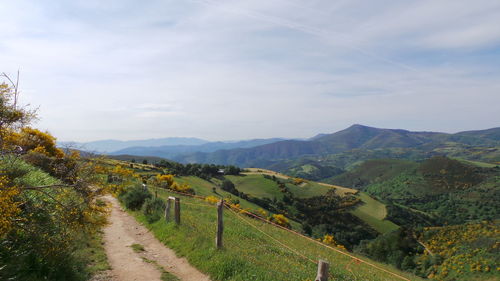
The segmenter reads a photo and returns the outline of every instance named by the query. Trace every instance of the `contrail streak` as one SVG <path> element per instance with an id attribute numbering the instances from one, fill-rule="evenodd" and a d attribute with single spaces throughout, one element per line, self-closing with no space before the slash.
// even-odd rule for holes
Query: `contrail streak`
<path id="1" fill-rule="evenodd" d="M 406 64 L 398 62 L 376 54 L 360 47 L 354 45 L 352 38 L 344 33 L 333 31 L 327 31 L 317 28 L 294 22 L 283 18 L 266 15 L 261 13 L 249 10 L 231 7 L 226 7 L 213 1 L 205 0 L 190 0 L 190 1 L 208 6 L 215 7 L 230 12 L 273 24 L 306 33 L 322 39 L 328 42 L 332 40 L 333 37 L 342 39 L 338 42 L 350 49 L 377 60 L 382 61 L 395 66 L 418 73 L 423 74 L 420 70 Z"/>

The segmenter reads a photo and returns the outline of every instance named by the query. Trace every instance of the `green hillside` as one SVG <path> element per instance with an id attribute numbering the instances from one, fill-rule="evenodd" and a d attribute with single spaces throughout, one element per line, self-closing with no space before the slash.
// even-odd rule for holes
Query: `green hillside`
<path id="1" fill-rule="evenodd" d="M 176 177 L 175 180 L 180 183 L 184 183 L 187 184 L 194 189 L 197 195 L 206 197 L 211 196 L 237 199 L 238 205 L 239 203 L 242 208 L 252 210 L 250 211 L 255 212 L 258 210 L 263 208 L 250 202 L 221 189 L 219 185 L 218 185 L 220 181 L 216 179 L 212 179 L 212 182 L 193 176 L 184 176 L 182 177 Z"/>
<path id="2" fill-rule="evenodd" d="M 368 224 L 376 230 L 381 233 L 385 233 L 390 232 L 399 228 L 399 226 L 390 221 L 386 219 L 387 215 L 387 211 L 386 206 L 382 203 L 374 199 L 364 192 L 360 192 L 357 196 L 361 199 L 362 203 L 352 211 L 352 215 L 353 214 Z"/>
<path id="3" fill-rule="evenodd" d="M 441 280 L 498 280 L 492 269 L 492 251 L 496 251 L 490 242 L 499 238 L 498 223 L 483 228 L 481 224 L 490 224 L 492 220 L 497 219 L 500 210 L 496 201 L 500 194 L 500 170 L 498 166 L 482 162 L 460 159 L 452 159 L 440 156 L 416 162 L 397 160 L 371 160 L 363 162 L 341 175 L 331 178 L 331 182 L 357 188 L 363 191 L 357 195 L 362 197 L 364 192 L 384 202 L 387 207 L 378 209 L 365 207 L 368 215 L 385 214 L 387 219 L 403 227 L 394 232 L 387 231 L 375 239 L 361 243 L 357 250 L 379 261 L 393 264 L 401 268 L 412 271 L 422 276 L 427 276 Z M 417 244 L 416 238 L 423 226 L 429 226 L 421 235 Z M 423 249 L 424 244 L 434 254 L 429 254 Z M 440 228 L 435 226 L 453 224 L 454 226 Z M 355 213 L 360 212 L 363 208 L 358 208 Z M 487 221 L 478 224 L 482 219 Z"/>
<path id="4" fill-rule="evenodd" d="M 296 176 L 305 177 L 309 174 L 311 179 L 319 180 L 319 177 L 327 178 L 324 174 L 328 173 L 330 177 L 338 174 L 338 168 L 343 169 L 357 162 L 376 158 L 419 159 L 424 159 L 438 154 L 494 163 L 500 161 L 499 147 L 500 143 L 497 138 L 500 128 L 494 128 L 487 130 L 463 132 L 458 134 L 450 134 L 434 132 L 415 132 L 398 129 L 386 129 L 376 128 L 360 125 L 354 125 L 343 130 L 330 134 L 323 135 L 306 141 L 288 140 L 242 149 L 221 150 L 209 153 L 198 152 L 191 154 L 176 156 L 173 160 L 186 163 L 212 163 L 237 165 L 243 167 L 262 167 L 281 171 Z M 335 159 L 324 162 L 330 156 Z M 283 162 L 291 161 L 285 164 L 289 168 L 283 167 Z M 307 163 L 311 159 L 316 161 Z"/>
<path id="5" fill-rule="evenodd" d="M 240 191 L 255 197 L 262 198 L 266 198 L 271 199 L 276 198 L 280 200 L 283 198 L 283 193 L 279 191 L 278 185 L 274 181 L 270 179 L 266 179 L 263 175 L 241 175 L 239 176 L 225 176 L 226 179 L 228 179 L 235 184 L 236 188 Z"/>
<path id="6" fill-rule="evenodd" d="M 361 203 L 357 204 L 353 209 L 351 213 L 366 223 L 378 232 L 383 233 L 389 232 L 398 228 L 397 225 L 386 219 L 387 212 L 385 205 L 369 196 L 365 193 L 361 193 L 355 197 L 360 199 Z M 260 170 L 262 174 L 249 174 L 241 176 L 224 176 L 233 182 L 238 190 L 259 198 L 272 198 L 283 199 L 283 194 L 275 182 L 263 176 L 270 175 L 272 171 L 265 170 Z M 307 181 L 298 185 L 293 183 L 293 181 L 285 175 L 278 175 L 287 179 L 286 186 L 294 196 L 301 198 L 307 198 L 324 195 L 333 188 L 311 181 Z"/>
<path id="7" fill-rule="evenodd" d="M 389 159 L 374 160 L 361 163 L 346 173 L 333 178 L 334 183 L 349 184 L 364 191 L 355 194 L 351 189 L 310 181 L 297 179 L 265 169 L 249 169 L 238 175 L 216 175 L 208 180 L 193 176 L 177 176 L 176 181 L 190 185 L 198 195 L 230 198 L 230 202 L 237 203 L 242 207 L 257 213 L 263 208 L 268 214 L 284 214 L 288 219 L 292 229 L 321 240 L 332 234 L 336 245 L 343 245 L 352 251 L 361 253 L 381 262 L 424 276 L 441 274 L 448 263 L 436 257 L 425 261 L 425 250 L 417 240 L 420 231 L 414 226 L 434 226 L 446 223 L 462 223 L 468 220 L 494 217 L 497 208 L 493 201 L 498 191 L 499 173 L 498 168 L 469 161 L 459 161 L 443 157 L 436 157 L 420 162 Z M 277 263 L 284 267 L 288 263 L 300 265 L 292 275 L 303 278 L 310 269 L 291 256 L 298 253 L 299 260 L 314 260 L 318 252 L 291 237 L 285 232 L 274 236 L 272 228 L 256 230 L 269 242 L 285 248 L 292 255 L 273 250 L 269 253 L 243 243 L 244 247 L 270 260 L 279 256 L 287 259 Z M 217 264 L 207 263 L 204 255 L 191 249 L 185 249 L 179 245 L 179 250 L 185 255 L 201 258 L 193 264 L 230 280 L 246 280 L 248 271 L 258 280 L 271 269 L 260 264 L 256 267 L 254 259 L 241 254 L 243 259 L 237 262 L 244 270 L 228 269 L 229 275 L 221 274 L 217 266 L 228 266 L 219 260 Z M 335 280 L 378 280 L 361 275 L 354 277 L 343 276 L 342 271 L 338 271 L 340 278 Z M 181 241 L 170 234 L 162 237 L 170 247 Z M 235 216 L 240 223 L 252 227 L 248 222 L 263 227 L 267 226 L 245 216 L 246 222 Z M 154 224 L 152 228 L 159 235 L 172 228 Z M 238 225 L 239 232 L 234 234 L 257 239 Z M 224 191 L 222 183 L 228 180 L 234 185 L 234 189 Z M 207 250 L 210 246 L 196 240 Z M 272 250 L 274 246 L 259 242 Z M 325 254 L 328 258 L 343 260 L 339 257 L 331 257 Z M 284 274 L 292 280 L 304 280 L 295 278 Z M 196 207 L 190 204 L 182 209 Z M 476 276 L 472 271 L 467 276 Z M 291 246 L 300 245 L 298 250 Z M 418 266 L 420 259 L 424 264 Z M 450 259 L 457 259 L 451 254 Z M 168 192 L 161 189 L 160 193 Z M 376 199 L 383 198 L 383 202 Z"/>
<path id="8" fill-rule="evenodd" d="M 215 250 L 214 240 L 215 234 L 216 212 L 214 206 L 197 199 L 181 196 L 182 211 L 181 226 L 175 226 L 173 222 L 166 223 L 163 219 L 150 224 L 141 212 L 131 212 L 154 233 L 158 239 L 174 250 L 178 255 L 185 256 L 191 264 L 210 275 L 213 280 L 311 280 L 315 277 L 317 266 L 314 262 L 319 259 L 329 260 L 331 264 L 331 280 L 405 280 L 383 270 L 392 272 L 411 280 L 421 280 L 416 277 L 379 263 L 338 250 L 332 250 L 317 242 L 257 220 L 242 215 L 226 209 L 224 213 L 225 230 L 224 235 L 224 250 Z M 162 189 L 159 194 L 163 199 L 170 195 L 179 196 Z M 362 259 L 372 265 L 361 262 L 357 258 Z"/>
<path id="9" fill-rule="evenodd" d="M 437 228 L 425 228 L 420 235 L 420 239 L 428 248 L 431 254 L 419 256 L 420 263 L 427 263 L 438 257 L 442 260 L 441 266 L 431 270 L 429 276 L 439 280 L 469 280 L 473 281 L 486 280 L 499 280 L 498 253 L 500 234 L 500 221 L 483 221 L 483 222 Z"/>
<path id="10" fill-rule="evenodd" d="M 357 197 L 363 202 L 359 204 L 350 212 L 354 215 L 359 218 L 379 232 L 384 233 L 397 229 L 397 225 L 386 219 L 387 211 L 385 205 L 369 196 L 365 193 L 360 193 Z M 252 195 L 256 197 L 262 197 L 283 199 L 283 194 L 279 190 L 275 182 L 265 178 L 261 175 L 248 175 L 244 176 L 225 176 L 235 184 L 237 189 L 244 192 Z M 288 181 L 286 185 L 294 195 L 301 198 L 305 198 L 323 195 L 327 193 L 331 188 L 312 181 L 308 181 L 300 185 L 295 185 Z"/>
<path id="11" fill-rule="evenodd" d="M 331 179 L 330 182 L 341 185 L 359 189 L 370 184 L 386 181 L 398 175 L 402 172 L 416 168 L 418 164 L 417 163 L 405 160 L 387 159 L 377 159 L 375 160 L 370 160 L 363 162 L 355 168 Z"/>
<path id="12" fill-rule="evenodd" d="M 373 180 L 362 189 L 379 198 L 383 198 L 388 202 L 405 206 L 428 214 L 436 218 L 439 223 L 463 223 L 469 220 L 486 219 L 494 219 L 500 211 L 496 199 L 499 195 L 500 170 L 496 168 L 484 168 L 468 165 L 458 161 L 441 157 L 437 157 L 422 162 L 416 167 L 409 168 L 380 183 Z"/>

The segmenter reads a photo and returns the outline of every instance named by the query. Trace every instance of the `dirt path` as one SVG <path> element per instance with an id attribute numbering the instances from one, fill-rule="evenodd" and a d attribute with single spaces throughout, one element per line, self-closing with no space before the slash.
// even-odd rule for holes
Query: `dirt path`
<path id="1" fill-rule="evenodd" d="M 110 224 L 105 227 L 104 232 L 105 250 L 112 269 L 107 280 L 120 281 L 160 281 L 161 273 L 164 270 L 176 276 L 181 280 L 191 281 L 209 281 L 210 279 L 188 263 L 186 259 L 177 257 L 174 252 L 156 239 L 145 227 L 141 225 L 131 216 L 121 209 L 116 199 L 108 195 L 105 199 L 112 203 L 112 210 L 109 218 Z M 130 245 L 138 244 L 143 246 L 145 251 L 135 252 Z"/>

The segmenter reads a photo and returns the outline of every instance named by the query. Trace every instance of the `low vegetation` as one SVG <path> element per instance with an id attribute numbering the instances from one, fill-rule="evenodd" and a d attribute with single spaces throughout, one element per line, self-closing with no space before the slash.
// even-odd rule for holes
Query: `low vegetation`
<path id="1" fill-rule="evenodd" d="M 468 223 L 463 225 L 449 226 L 438 228 L 425 228 L 421 233 L 419 239 L 428 247 L 429 251 L 424 254 L 419 256 L 415 261 L 421 269 L 426 269 L 423 275 L 440 280 L 497 280 L 500 274 L 500 269 L 498 266 L 500 246 L 500 221 L 484 221 L 476 223 Z M 430 263 L 429 261 L 435 261 L 435 264 Z"/>
<path id="2" fill-rule="evenodd" d="M 5 84 L 0 84 L 0 280 L 87 280 L 94 272 L 108 268 L 100 240 L 101 238 L 100 228 L 106 221 L 107 208 L 105 203 L 98 198 L 105 190 L 94 185 L 100 182 L 100 178 L 95 176 L 96 168 L 93 162 L 83 159 L 75 151 L 64 151 L 56 147 L 54 137 L 49 134 L 28 126 L 35 116 L 35 112 L 17 104 L 18 93 L 15 85 L 11 87 Z"/>
<path id="3" fill-rule="evenodd" d="M 313 280 L 317 265 L 313 262 L 320 258 L 332 261 L 331 275 L 337 280 L 401 280 L 391 274 L 364 264 L 354 259 L 325 247 L 318 243 L 258 220 L 252 219 L 238 212 L 225 209 L 224 214 L 225 229 L 224 236 L 224 250 L 216 250 L 214 242 L 216 217 L 216 210 L 212 204 L 204 200 L 181 196 L 182 212 L 181 225 L 176 225 L 172 221 L 166 222 L 163 218 L 151 223 L 143 212 L 137 211 L 130 211 L 136 218 L 143 223 L 163 242 L 182 256 L 186 256 L 191 264 L 210 275 L 213 280 Z M 160 189 L 157 194 L 161 200 L 165 200 L 168 196 L 180 196 L 165 189 Z M 386 270 L 394 270 L 384 265 L 376 264 Z M 334 243 L 333 235 L 329 241 L 327 237 L 325 242 Z"/>

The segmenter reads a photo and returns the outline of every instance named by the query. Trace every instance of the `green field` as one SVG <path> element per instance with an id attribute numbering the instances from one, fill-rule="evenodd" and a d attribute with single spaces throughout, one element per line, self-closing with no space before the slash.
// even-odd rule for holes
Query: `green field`
<path id="1" fill-rule="evenodd" d="M 493 168 L 500 165 L 496 164 L 488 163 L 484 162 L 468 160 L 460 158 L 453 158 L 451 159 L 455 159 L 463 163 L 472 165 L 483 168 Z"/>
<path id="2" fill-rule="evenodd" d="M 354 209 L 351 213 L 362 220 L 380 233 L 385 233 L 397 229 L 399 226 L 385 219 L 387 212 L 384 204 L 372 198 L 367 193 L 358 193 L 357 197 L 361 199 L 363 203 Z M 242 191 L 255 197 L 264 198 L 262 197 L 282 199 L 283 195 L 275 182 L 258 174 L 252 174 L 241 176 L 226 176 L 227 179 L 231 180 L 239 191 Z M 206 196 L 222 196 L 225 198 L 238 198 L 242 208 L 247 208 L 254 212 L 262 207 L 242 199 L 223 190 L 217 187 L 217 182 L 209 182 L 203 179 L 192 176 L 175 178 L 180 183 L 187 183 L 194 189 L 197 195 Z M 296 197 L 304 198 L 323 195 L 331 188 L 309 180 L 307 183 L 300 186 L 289 183 L 285 184 Z M 212 187 L 216 188 L 217 194 L 213 193 Z M 297 227 L 296 223 L 292 221 L 293 228 Z"/>
<path id="3" fill-rule="evenodd" d="M 224 250 L 215 250 L 214 240 L 216 228 L 216 210 L 214 206 L 197 199 L 181 195 L 181 225 L 177 226 L 171 222 L 167 223 L 162 219 L 152 224 L 148 224 L 141 212 L 133 212 L 137 219 L 144 224 L 155 234 L 157 238 L 171 248 L 175 250 L 178 255 L 186 257 L 190 263 L 202 271 L 210 275 L 212 280 L 245 280 L 280 280 L 293 281 L 313 280 L 316 274 L 317 266 L 314 262 L 321 258 L 331 262 L 331 280 L 371 280 L 375 281 L 398 280 L 403 280 L 381 270 L 365 264 L 345 255 L 325 247 L 316 242 L 270 225 L 232 212 L 228 209 L 224 209 Z M 394 272 L 412 280 L 422 280 L 406 273 L 400 272 L 389 266 L 369 261 L 379 267 Z M 163 198 L 173 194 L 166 190 L 160 190 L 159 195 Z"/>
<path id="4" fill-rule="evenodd" d="M 392 231 L 400 227 L 385 218 L 388 213 L 384 204 L 372 198 L 367 193 L 359 193 L 356 195 L 363 203 L 354 209 L 351 213 L 369 225 L 380 233 L 384 233 Z M 282 198 L 281 192 L 273 181 L 265 178 L 260 174 L 248 174 L 244 176 L 225 176 L 235 184 L 237 189 L 257 197 L 262 197 L 273 198 L 271 196 L 278 198 Z M 304 198 L 323 195 L 333 187 L 325 186 L 313 181 L 307 181 L 307 183 L 301 185 L 297 185 L 290 183 L 285 184 L 296 197 Z M 273 172 L 266 170 L 267 174 Z"/>
<path id="5" fill-rule="evenodd" d="M 262 198 L 266 197 L 270 199 L 276 198 L 280 200 L 283 196 L 283 193 L 279 189 L 277 184 L 272 180 L 264 178 L 263 174 L 248 174 L 241 176 L 224 176 L 233 182 L 238 190 L 256 197 Z M 295 197 L 304 198 L 323 195 L 332 188 L 324 186 L 312 181 L 308 181 L 308 182 L 299 186 L 287 181 L 286 185 Z M 279 178 L 282 182 L 285 179 Z"/>
<path id="6" fill-rule="evenodd" d="M 226 198 L 235 198 L 239 200 L 241 208 L 249 209 L 253 212 L 262 208 L 257 205 L 242 199 L 230 193 L 225 191 L 218 187 L 214 178 L 214 182 L 210 182 L 195 176 L 187 176 L 185 177 L 175 177 L 175 181 L 179 183 L 185 183 L 191 186 L 195 191 L 196 195 L 203 196 L 212 196 Z M 214 193 L 213 190 L 214 186 L 217 193 Z"/>
<path id="7" fill-rule="evenodd" d="M 308 181 L 306 184 L 298 186 L 290 183 L 286 185 L 289 189 L 294 195 L 295 196 L 300 198 L 304 198 L 323 195 L 327 193 L 327 191 L 331 189 L 330 187 L 324 186 L 312 181 Z"/>
<path id="8" fill-rule="evenodd" d="M 384 220 L 387 214 L 386 206 L 382 203 L 374 199 L 367 194 L 360 191 L 356 196 L 361 199 L 363 203 L 356 208 L 351 213 L 361 219 L 380 233 L 386 233 L 395 230 L 400 227 L 388 220 Z"/>
<path id="9" fill-rule="evenodd" d="M 277 185 L 273 180 L 264 178 L 264 175 L 250 175 L 232 176 L 228 175 L 224 177 L 232 182 L 233 182 L 235 186 L 238 191 L 260 198 L 265 198 L 274 199 L 272 198 L 283 199 L 283 193 L 279 189 Z"/>

